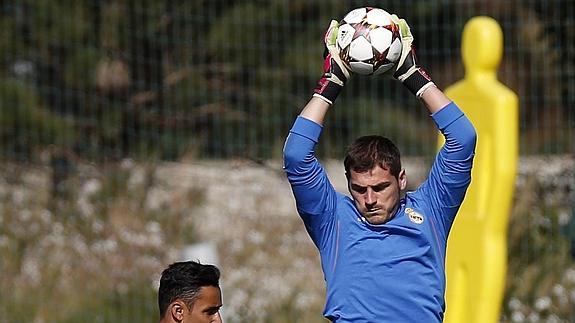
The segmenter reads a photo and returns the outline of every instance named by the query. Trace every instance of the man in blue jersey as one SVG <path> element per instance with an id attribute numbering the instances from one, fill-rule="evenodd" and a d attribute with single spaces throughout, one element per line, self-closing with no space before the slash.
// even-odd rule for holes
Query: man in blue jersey
<path id="1" fill-rule="evenodd" d="M 326 300 L 324 316 L 334 322 L 426 322 L 442 322 L 444 310 L 445 274 L 444 268 L 447 237 L 457 211 L 462 202 L 471 179 L 471 171 L 476 139 L 475 129 L 462 111 L 437 88 L 423 69 L 417 65 L 411 45 L 413 38 L 406 22 L 394 16 L 394 20 L 400 27 L 403 49 L 398 67 L 393 72 L 393 77 L 400 81 L 423 103 L 446 140 L 434 162 L 427 179 L 413 192 L 400 196 L 407 183 L 406 173 L 401 167 L 399 151 L 389 139 L 378 135 L 365 136 L 358 139 L 349 147 L 344 163 L 351 198 L 335 190 L 314 154 L 314 148 L 320 137 L 325 115 L 345 85 L 350 73 L 341 61 L 335 45 L 338 25 L 334 20 L 324 37 L 328 51 L 324 63 L 324 73 L 313 95 L 296 120 L 286 140 L 284 151 L 284 167 L 296 201 L 297 209 L 313 242 L 319 250 L 326 286 Z"/>

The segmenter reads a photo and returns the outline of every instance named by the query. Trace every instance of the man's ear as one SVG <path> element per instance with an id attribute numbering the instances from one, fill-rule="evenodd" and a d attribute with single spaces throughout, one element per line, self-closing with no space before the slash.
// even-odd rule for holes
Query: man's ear
<path id="1" fill-rule="evenodd" d="M 183 321 L 184 317 L 184 313 L 187 308 L 185 304 L 180 300 L 174 300 L 169 306 L 169 311 L 172 318 L 175 322 L 179 322 Z"/>
<path id="2" fill-rule="evenodd" d="M 398 178 L 398 182 L 400 190 L 404 190 L 407 186 L 407 176 L 405 170 L 406 169 L 402 169 L 399 174 Z"/>

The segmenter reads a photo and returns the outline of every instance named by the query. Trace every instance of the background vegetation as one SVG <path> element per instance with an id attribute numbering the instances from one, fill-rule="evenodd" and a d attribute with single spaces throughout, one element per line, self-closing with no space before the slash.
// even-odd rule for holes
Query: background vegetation
<path id="1" fill-rule="evenodd" d="M 316 250 L 296 213 L 289 186 L 278 164 L 258 164 L 247 162 L 226 162 L 163 163 L 150 166 L 125 160 L 116 166 L 103 168 L 87 165 L 61 183 L 61 190 L 57 197 L 51 194 L 51 173 L 49 167 L 27 167 L 19 173 L 20 166 L 3 166 L 0 170 L 0 271 L 0 322 L 155 322 L 157 318 L 156 291 L 160 272 L 167 264 L 182 258 L 182 249 L 195 242 L 211 242 L 216 248 L 222 273 L 226 322 L 325 322 L 321 317 L 324 299 L 323 279 Z M 502 307 L 501 322 L 572 322 L 575 314 L 575 256 L 574 235 L 568 236 L 569 225 L 573 231 L 572 201 L 575 161 L 562 158 L 522 159 L 509 229 L 509 259 L 505 297 Z M 345 181 L 339 161 L 327 161 L 327 168 L 337 189 L 345 191 Z M 427 170 L 422 163 L 414 163 L 408 158 L 405 162 L 414 187 Z"/>
<path id="2" fill-rule="evenodd" d="M 261 1 L 201 0 L 182 2 L 170 0 L 81 0 L 3 1 L 0 7 L 1 26 L 0 49 L 0 147 L 3 158 L 33 161 L 52 144 L 75 156 L 91 160 L 118 160 L 125 157 L 177 160 L 185 156 L 196 158 L 220 158 L 237 157 L 261 160 L 279 156 L 284 135 L 296 114 L 308 98 L 321 72 L 322 35 L 330 19 L 340 17 L 352 8 L 371 3 L 367 1 L 335 1 L 281 0 Z M 430 71 L 439 85 L 444 87 L 463 77 L 459 51 L 462 28 L 472 16 L 489 14 L 500 22 L 504 31 L 505 55 L 499 74 L 501 80 L 520 95 L 521 154 L 562 153 L 572 152 L 575 125 L 574 62 L 573 0 L 533 1 L 423 1 L 380 1 L 376 4 L 407 18 L 414 32 L 420 60 Z M 411 155 L 427 155 L 434 146 L 434 140 L 427 135 L 432 128 L 425 114 L 404 90 L 393 81 L 358 77 L 351 82 L 329 122 L 330 141 L 322 143 L 322 155 L 338 157 L 343 146 L 364 129 L 375 131 L 382 121 L 388 133 Z"/>

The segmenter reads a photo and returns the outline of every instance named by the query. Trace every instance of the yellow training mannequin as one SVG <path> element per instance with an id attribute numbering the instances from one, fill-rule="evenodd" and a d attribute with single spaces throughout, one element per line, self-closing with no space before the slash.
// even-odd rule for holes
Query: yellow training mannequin
<path id="1" fill-rule="evenodd" d="M 496 70 L 502 58 L 503 37 L 500 26 L 494 19 L 487 17 L 475 17 L 465 25 L 462 40 L 462 52 L 465 69 L 465 77 L 446 89 L 446 93 L 465 113 L 475 126 L 478 137 L 471 184 L 467 192 L 465 200 L 456 218 L 448 240 L 446 273 L 447 278 L 445 323 L 498 323 L 505 284 L 507 258 L 506 241 L 508 220 L 511 208 L 518 157 L 518 98 L 513 92 L 497 80 Z"/>

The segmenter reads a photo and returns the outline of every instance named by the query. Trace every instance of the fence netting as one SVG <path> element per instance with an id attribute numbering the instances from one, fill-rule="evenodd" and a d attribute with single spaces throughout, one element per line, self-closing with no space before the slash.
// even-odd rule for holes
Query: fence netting
<path id="1" fill-rule="evenodd" d="M 366 4 L 361 1 L 149 1 L 8 1 L 1 4 L 2 36 L 0 43 L 0 157 L 35 162 L 43 152 L 58 150 L 89 160 L 115 160 L 125 158 L 175 160 L 183 158 L 244 158 L 262 160 L 278 157 L 285 135 L 295 116 L 308 99 L 321 71 L 322 35 L 331 18 L 339 18 L 351 8 Z M 560 154 L 573 152 L 575 89 L 573 1 L 459 1 L 411 1 L 381 3 L 387 9 L 408 19 L 415 36 L 419 59 L 442 88 L 462 78 L 464 73 L 460 55 L 460 43 L 463 26 L 473 16 L 488 15 L 498 20 L 504 32 L 504 57 L 498 73 L 500 80 L 520 96 L 521 155 Z M 407 155 L 424 155 L 433 151 L 435 144 L 426 114 L 406 91 L 392 81 L 381 78 L 356 77 L 346 90 L 329 121 L 329 140 L 322 144 L 321 153 L 327 157 L 339 157 L 344 146 L 360 132 L 384 132 L 397 141 Z"/>

